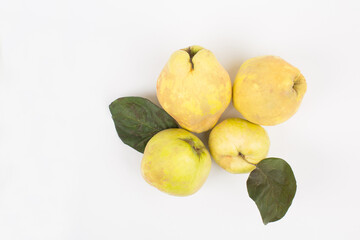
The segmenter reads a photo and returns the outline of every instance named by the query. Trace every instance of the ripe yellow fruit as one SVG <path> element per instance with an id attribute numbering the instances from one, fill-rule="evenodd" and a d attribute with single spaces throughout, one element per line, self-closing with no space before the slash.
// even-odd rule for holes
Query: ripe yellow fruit
<path id="1" fill-rule="evenodd" d="M 208 151 L 200 139 L 186 130 L 177 128 L 175 129 L 167 129 L 160 132 L 153 136 L 147 144 L 144 153 L 141 166 L 142 175 L 147 182 L 153 186 L 166 193 L 179 196 L 185 196 L 190 195 L 199 190 L 207 178 L 211 167 L 211 158 Z"/>
<path id="2" fill-rule="evenodd" d="M 233 99 L 234 107 L 248 120 L 254 123 L 262 125 L 275 125 L 283 122 L 290 118 L 298 109 L 300 105 L 307 88 L 306 82 L 304 77 L 299 70 L 282 59 L 274 56 L 263 56 L 249 59 L 241 66 L 236 77 L 233 88 Z"/>
<path id="3" fill-rule="evenodd" d="M 212 130 L 209 137 L 209 145 L 210 151 L 216 163 L 226 170 L 231 173 L 246 173 L 255 169 L 255 165 L 266 157 L 270 146 L 270 141 L 265 129 L 258 125 L 243 119 L 237 118 L 229 118 L 216 125 Z"/>
<path id="4" fill-rule="evenodd" d="M 200 133 L 211 129 L 217 122 L 221 115 L 230 103 L 232 94 L 230 77 L 225 69 L 219 63 L 212 52 L 199 46 L 191 46 L 191 47 L 174 52 L 165 66 L 160 75 L 157 82 L 157 96 L 160 104 L 182 127 L 192 132 Z"/>

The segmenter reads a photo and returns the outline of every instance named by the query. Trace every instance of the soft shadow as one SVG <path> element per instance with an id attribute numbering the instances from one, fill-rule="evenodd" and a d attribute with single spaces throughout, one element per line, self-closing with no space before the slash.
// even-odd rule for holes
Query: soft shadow
<path id="1" fill-rule="evenodd" d="M 221 116 L 217 124 L 218 124 L 226 119 L 231 118 L 241 118 L 245 119 L 244 118 L 234 107 L 232 102 L 231 102 L 228 107 Z"/>
<path id="2" fill-rule="evenodd" d="M 227 71 L 228 71 L 232 84 L 233 84 L 237 73 L 240 67 L 246 60 L 246 59 L 244 56 L 243 58 L 239 58 L 231 62 L 231 63 L 224 66 Z"/>
<path id="3" fill-rule="evenodd" d="M 154 93 L 147 93 L 140 95 L 140 96 L 149 100 L 153 103 L 160 107 L 161 107 L 161 106 L 157 98 L 156 92 Z"/>
<path id="4" fill-rule="evenodd" d="M 131 93 L 126 96 L 121 96 L 124 97 L 129 97 L 131 96 L 136 97 L 140 97 L 145 98 L 149 100 L 156 105 L 160 107 L 161 107 L 160 103 L 159 103 L 157 98 L 156 91 L 152 91 L 154 92 L 135 92 Z"/>
<path id="5" fill-rule="evenodd" d="M 229 74 L 232 84 L 233 86 L 235 78 L 238 71 L 242 63 L 239 63 L 235 64 L 234 62 L 234 64 L 227 68 L 227 70 Z"/>
<path id="6" fill-rule="evenodd" d="M 201 133 L 194 133 L 198 138 L 199 136 L 200 141 L 201 139 L 202 141 L 206 147 L 208 149 L 209 149 L 208 145 L 208 141 L 211 130 Z"/>
<path id="7" fill-rule="evenodd" d="M 210 152 L 208 143 L 209 137 L 211 130 L 201 133 L 192 133 L 195 135 L 202 141 L 208 151 Z M 212 156 L 211 155 L 212 162 L 211 171 L 215 171 L 217 173 L 216 175 L 223 172 L 223 169 L 217 164 L 215 162 Z"/>

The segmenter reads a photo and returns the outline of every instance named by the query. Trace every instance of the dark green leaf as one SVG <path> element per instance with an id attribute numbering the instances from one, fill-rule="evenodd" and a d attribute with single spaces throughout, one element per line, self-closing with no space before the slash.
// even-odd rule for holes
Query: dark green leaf
<path id="1" fill-rule="evenodd" d="M 251 172 L 247 181 L 247 187 L 250 198 L 254 200 L 260 212 L 264 224 L 276 221 L 282 218 L 286 213 L 291 204 L 296 192 L 296 180 L 290 165 L 282 159 L 278 158 L 267 158 L 258 163 L 255 169 Z"/>
<path id="2" fill-rule="evenodd" d="M 160 131 L 170 128 L 178 128 L 177 122 L 161 108 L 157 106 L 147 99 L 139 97 L 124 97 L 116 100 L 110 104 L 109 108 L 118 134 L 121 140 L 126 144 L 143 153 L 146 145 L 150 138 Z"/>

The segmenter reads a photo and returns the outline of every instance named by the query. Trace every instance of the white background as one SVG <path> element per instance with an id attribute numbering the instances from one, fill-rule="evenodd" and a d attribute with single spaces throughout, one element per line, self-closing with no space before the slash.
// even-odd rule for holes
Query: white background
<path id="1" fill-rule="evenodd" d="M 0 239 L 75 239 L 338 239 L 356 239 L 360 236 L 359 208 L 360 92 L 360 6 L 358 1 L 238 1 L 178 1 L 64 0 L 60 1 L 36 0 L 0 0 L 0 7 L 0 189 Z M 283 124 L 266 128 L 271 140 L 270 156 L 282 157 L 290 163 L 297 179 L 298 189 L 292 205 L 283 220 L 263 226 L 256 204 L 248 197 L 246 186 L 247 175 L 229 174 L 214 163 L 207 181 L 199 192 L 189 197 L 175 197 L 164 194 L 146 183 L 140 173 L 141 154 L 122 143 L 116 133 L 107 105 L 117 98 L 130 95 L 147 97 L 156 103 L 156 79 L 173 51 L 198 43 L 211 50 L 228 71 L 233 80 L 240 65 L 248 58 L 269 54 L 280 56 L 300 69 L 307 79 L 308 90 L 297 114 Z M 231 105 L 222 118 L 238 115 Z"/>

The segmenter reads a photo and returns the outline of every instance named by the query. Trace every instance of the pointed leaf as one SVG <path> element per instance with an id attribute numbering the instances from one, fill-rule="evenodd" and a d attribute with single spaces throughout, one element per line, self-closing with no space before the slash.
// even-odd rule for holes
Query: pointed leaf
<path id="1" fill-rule="evenodd" d="M 247 181 L 247 187 L 250 198 L 254 200 L 260 212 L 264 224 L 276 221 L 282 218 L 286 213 L 291 204 L 296 192 L 296 180 L 290 165 L 282 159 L 278 158 L 267 158 L 258 163 L 255 169 L 251 172 Z"/>
<path id="2" fill-rule="evenodd" d="M 109 108 L 119 137 L 124 143 L 143 153 L 146 145 L 152 136 L 165 129 L 172 128 L 178 128 L 177 122 L 167 113 L 161 108 L 157 106 L 147 99 L 139 97 L 124 97 L 116 100 L 110 104 Z"/>

